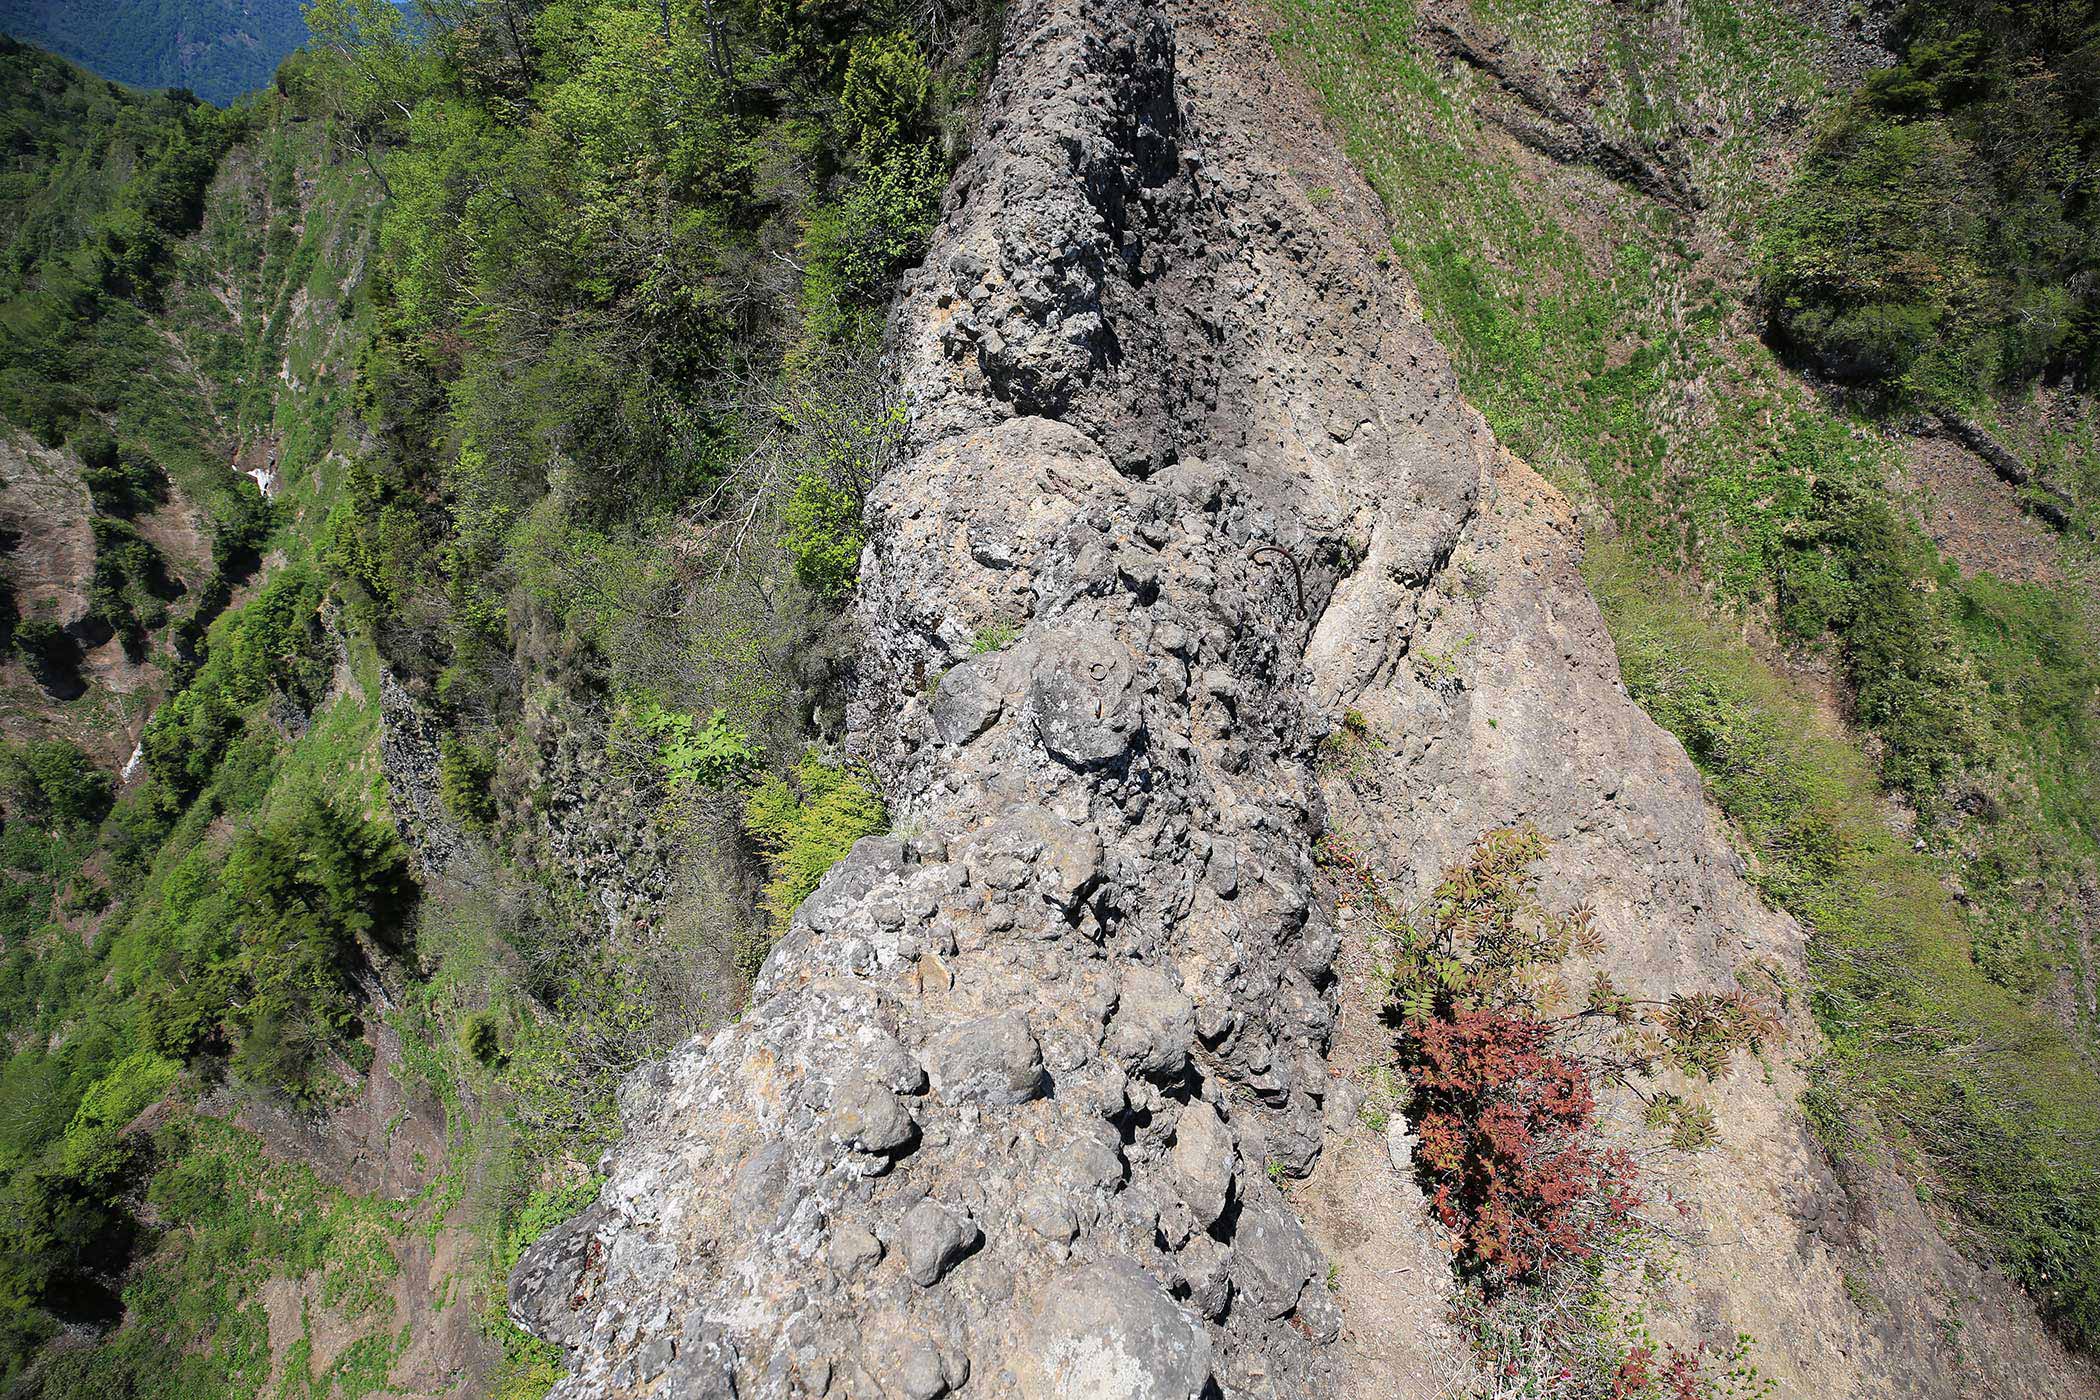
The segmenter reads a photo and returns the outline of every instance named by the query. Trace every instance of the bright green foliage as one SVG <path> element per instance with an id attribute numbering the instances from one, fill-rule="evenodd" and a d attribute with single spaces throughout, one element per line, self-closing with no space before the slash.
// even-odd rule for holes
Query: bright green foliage
<path id="1" fill-rule="evenodd" d="M 810 276 L 804 290 L 804 305 L 820 334 L 840 338 L 867 329 L 867 313 L 880 306 L 899 271 L 920 255 L 936 222 L 946 175 L 931 145 L 915 145 L 887 151 L 873 160 L 835 206 L 820 213 L 809 228 Z"/>
<path id="2" fill-rule="evenodd" d="M 865 532 L 862 514 L 867 493 L 901 448 L 906 418 L 902 401 L 871 396 L 852 387 L 811 388 L 778 411 L 801 467 L 781 508 L 782 546 L 791 558 L 796 578 L 822 599 L 836 604 L 856 585 Z"/>
<path id="3" fill-rule="evenodd" d="M 656 761 L 663 774 L 668 795 L 676 796 L 693 788 L 719 789 L 731 783 L 757 761 L 758 754 L 746 733 L 728 720 L 726 709 L 716 708 L 704 725 L 696 716 L 666 710 L 659 704 L 650 700 L 636 710 L 636 721 L 656 742 Z"/>
<path id="4" fill-rule="evenodd" d="M 869 35 L 857 41 L 851 49 L 840 95 L 840 107 L 856 149 L 870 155 L 906 143 L 919 136 L 930 110 L 933 76 L 916 43 L 907 34 Z"/>
<path id="5" fill-rule="evenodd" d="M 789 778 L 767 774 L 746 798 L 742 820 L 754 844 L 767 856 L 770 874 L 762 899 L 776 936 L 785 932 L 798 906 L 814 890 L 824 874 L 862 837 L 881 833 L 888 826 L 887 808 L 864 774 L 850 768 L 828 764 L 812 751 L 805 753 Z"/>
<path id="6" fill-rule="evenodd" d="M 859 499 L 851 492 L 835 485 L 818 473 L 805 473 L 797 479 L 794 489 L 782 508 L 783 526 L 782 544 L 792 557 L 796 579 L 823 597 L 838 598 L 849 592 L 857 581 L 860 555 L 865 539 Z"/>
<path id="7" fill-rule="evenodd" d="M 180 1065 L 147 1049 L 129 1055 L 86 1092 L 67 1130 L 67 1138 L 123 1127 L 166 1092 L 179 1073 Z"/>
<path id="8" fill-rule="evenodd" d="M 973 655 L 984 655 L 998 652 L 1011 645 L 1019 636 L 1019 628 L 1008 622 L 995 622 L 983 628 L 972 638 L 970 650 Z"/>

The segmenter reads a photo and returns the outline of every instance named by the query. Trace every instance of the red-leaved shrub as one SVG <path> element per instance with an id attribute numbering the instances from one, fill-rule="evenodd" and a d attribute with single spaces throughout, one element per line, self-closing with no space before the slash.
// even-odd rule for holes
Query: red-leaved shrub
<path id="1" fill-rule="evenodd" d="M 1550 1029 L 1536 1019 L 1502 1010 L 1457 1010 L 1446 1016 L 1406 1022 L 1401 1050 L 1414 1088 L 1420 1164 L 1431 1182 L 1433 1208 L 1455 1237 L 1460 1267 L 1495 1284 L 1530 1277 L 1557 1261 L 1583 1258 L 1629 1225 L 1640 1202 L 1630 1158 L 1597 1142 L 1590 1075 L 1579 1061 L 1550 1049 Z"/>

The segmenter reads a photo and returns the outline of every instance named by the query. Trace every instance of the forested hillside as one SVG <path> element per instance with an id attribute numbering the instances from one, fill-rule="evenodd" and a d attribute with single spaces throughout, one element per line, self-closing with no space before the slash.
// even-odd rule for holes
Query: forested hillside
<path id="1" fill-rule="evenodd" d="M 274 91 L 222 113 L 181 96 L 135 95 L 21 46 L 8 46 L 6 431 L 9 595 L 5 1130 L 7 1374 L 16 1394 L 91 1395 L 543 1391 L 550 1357 L 500 1318 L 501 1280 L 517 1247 L 586 1193 L 619 1076 L 690 1029 L 729 1014 L 775 927 L 846 844 L 884 821 L 865 779 L 810 741 L 838 735 L 836 612 L 857 568 L 859 502 L 898 426 L 870 363 L 890 284 L 932 225 L 978 32 L 965 16 L 588 3 L 430 10 L 412 24 L 389 5 L 316 6 L 317 52 L 286 64 Z"/>
<path id="2" fill-rule="evenodd" d="M 183 88 L 222 106 L 268 85 L 280 62 L 307 41 L 299 0 L 0 0 L 0 33 L 50 51 L 110 80 L 141 88 Z"/>

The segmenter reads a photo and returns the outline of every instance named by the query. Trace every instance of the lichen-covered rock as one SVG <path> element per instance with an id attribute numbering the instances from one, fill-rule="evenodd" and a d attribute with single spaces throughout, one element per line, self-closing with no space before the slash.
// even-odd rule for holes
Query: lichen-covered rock
<path id="1" fill-rule="evenodd" d="M 1211 1382 L 1210 1340 L 1200 1321 L 1173 1303 L 1144 1272 L 1127 1263 L 1113 1262 L 1068 1271 L 1050 1278 L 1018 1359 L 1016 1394 L 1031 1400 L 1200 1400 Z"/>

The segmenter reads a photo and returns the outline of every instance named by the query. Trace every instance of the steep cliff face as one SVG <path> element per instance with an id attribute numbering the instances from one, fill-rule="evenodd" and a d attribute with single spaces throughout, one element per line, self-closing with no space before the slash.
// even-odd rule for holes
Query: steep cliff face
<path id="1" fill-rule="evenodd" d="M 1381 1062 L 1365 930 L 1333 918 L 1312 859 L 1317 836 L 1339 828 L 1417 890 L 1489 827 L 1530 820 L 1556 841 L 1547 893 L 1596 908 L 1605 965 L 1642 996 L 1724 987 L 1747 962 L 1798 966 L 1801 931 L 1757 902 L 1677 746 L 1628 701 L 1576 564 L 1578 533 L 1558 496 L 1496 447 L 1383 256 L 1377 204 L 1336 155 L 1249 18 L 1227 5 L 1031 0 L 1011 12 L 1001 67 L 939 236 L 892 324 L 914 448 L 872 497 L 857 732 L 894 808 L 897 836 L 862 842 L 805 903 L 736 1024 L 627 1085 L 624 1136 L 596 1205 L 530 1249 L 512 1283 L 512 1314 L 570 1352 L 560 1395 L 1408 1396 L 1438 1394 L 1465 1366 L 1442 1317 L 1449 1276 L 1395 1140 L 1359 1124 L 1352 1075 Z M 1871 1321 L 1847 1298 L 1837 1216 L 1851 1208 L 1798 1123 L 1796 1074 L 1780 1055 L 1724 1084 L 1720 1143 L 1678 1182 L 1692 1221 L 1670 1302 L 1679 1336 L 1754 1330 L 1788 1394 L 1960 1394 L 1942 1326 L 1961 1290 L 2003 1296 L 1923 1229 L 1900 1276 L 1945 1290 Z M 1985 1346 L 2005 1393 L 2064 1393 L 2039 1329 L 2008 1305 Z M 1316 764 L 1318 743 L 1349 709 L 1385 743 L 1346 772 Z"/>

